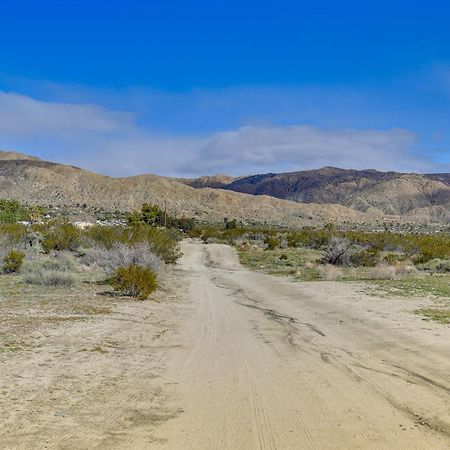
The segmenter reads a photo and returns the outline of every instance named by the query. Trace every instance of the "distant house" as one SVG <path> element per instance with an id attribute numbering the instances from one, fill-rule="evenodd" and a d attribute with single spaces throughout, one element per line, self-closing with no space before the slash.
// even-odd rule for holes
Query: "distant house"
<path id="1" fill-rule="evenodd" d="M 73 222 L 73 225 L 78 228 L 82 230 L 84 230 L 95 225 L 94 223 L 85 221 L 75 221 L 77 222 Z"/>

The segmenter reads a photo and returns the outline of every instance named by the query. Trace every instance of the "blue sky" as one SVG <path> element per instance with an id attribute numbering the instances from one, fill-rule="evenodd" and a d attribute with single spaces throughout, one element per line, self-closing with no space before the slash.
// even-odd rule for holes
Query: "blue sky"
<path id="1" fill-rule="evenodd" d="M 175 1 L 5 1 L 0 4 L 2 39 L 0 43 L 0 148 L 21 151 L 117 176 L 149 172 L 177 176 L 192 176 L 222 172 L 233 174 L 298 170 L 327 165 L 409 171 L 450 171 L 450 2 L 438 1 L 380 1 L 376 2 L 336 1 Z"/>

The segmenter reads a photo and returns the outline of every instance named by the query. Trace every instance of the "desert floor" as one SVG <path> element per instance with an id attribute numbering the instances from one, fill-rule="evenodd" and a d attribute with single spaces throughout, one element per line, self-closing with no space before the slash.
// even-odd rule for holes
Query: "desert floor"
<path id="1" fill-rule="evenodd" d="M 223 245 L 184 241 L 182 247 L 184 255 L 176 266 L 167 270 L 165 288 L 152 300 L 142 302 L 106 296 L 98 285 L 87 284 L 64 295 L 20 290 L 16 285 L 3 285 L 0 294 L 0 449 L 12 449 L 215 449 L 450 449 L 450 326 L 424 320 L 412 311 L 427 304 L 427 298 L 400 298 L 369 295 L 361 282 L 299 282 L 247 270 L 240 265 L 234 249 Z"/>

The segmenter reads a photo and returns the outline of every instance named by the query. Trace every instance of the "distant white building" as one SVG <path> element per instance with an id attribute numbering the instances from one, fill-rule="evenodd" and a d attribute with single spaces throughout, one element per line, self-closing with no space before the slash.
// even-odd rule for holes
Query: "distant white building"
<path id="1" fill-rule="evenodd" d="M 94 223 L 85 221 L 75 221 L 77 222 L 73 222 L 73 225 L 78 228 L 82 230 L 84 230 L 95 225 Z"/>

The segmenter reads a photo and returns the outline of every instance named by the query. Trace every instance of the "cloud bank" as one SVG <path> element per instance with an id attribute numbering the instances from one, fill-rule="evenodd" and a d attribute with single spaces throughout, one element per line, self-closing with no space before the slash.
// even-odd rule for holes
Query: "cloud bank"
<path id="1" fill-rule="evenodd" d="M 172 176 L 195 176 L 220 172 L 235 175 L 298 170 L 322 167 L 328 165 L 348 168 L 411 171 L 429 171 L 438 168 L 429 159 L 417 153 L 418 136 L 413 132 L 405 128 L 383 129 L 353 128 L 314 126 L 302 123 L 294 125 L 271 125 L 270 123 L 230 127 L 225 131 L 212 131 L 200 134 L 158 132 L 131 112 L 119 111 L 91 103 L 70 103 L 62 101 L 47 102 L 25 95 L 0 91 L 0 147 L 30 153 L 83 167 L 112 176 L 126 176 L 149 172 Z"/>
<path id="2" fill-rule="evenodd" d="M 80 132 L 108 133 L 121 130 L 130 125 L 132 120 L 132 115 L 128 113 L 107 110 L 96 105 L 52 102 L 46 102 L 34 99 L 28 96 L 15 93 L 0 92 L 0 133 L 20 135 L 34 134 L 58 134 Z"/>

